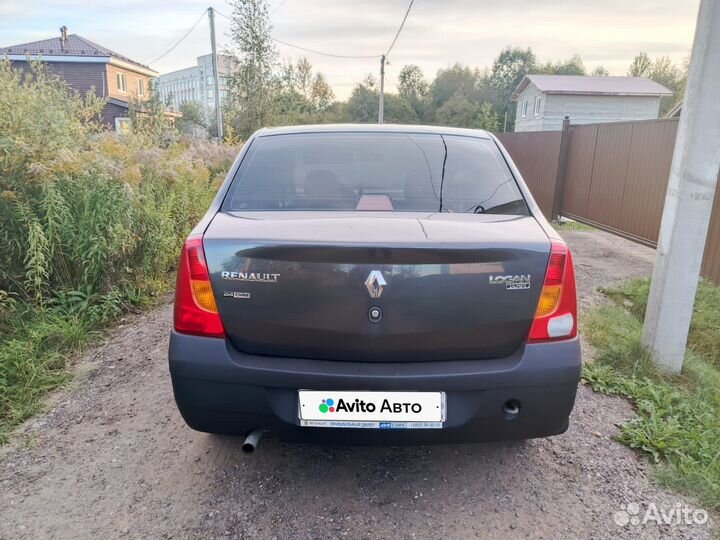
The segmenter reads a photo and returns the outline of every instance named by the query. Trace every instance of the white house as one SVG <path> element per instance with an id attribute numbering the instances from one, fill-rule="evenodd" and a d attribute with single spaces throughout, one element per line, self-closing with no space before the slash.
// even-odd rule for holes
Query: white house
<path id="1" fill-rule="evenodd" d="M 546 131 L 561 130 L 564 116 L 569 116 L 573 124 L 581 124 L 641 120 L 658 118 L 661 97 L 672 95 L 672 92 L 662 85 L 649 79 L 640 77 L 599 77 L 560 75 L 538 75 L 530 74 L 525 76 L 510 98 L 517 103 L 515 131 Z"/>

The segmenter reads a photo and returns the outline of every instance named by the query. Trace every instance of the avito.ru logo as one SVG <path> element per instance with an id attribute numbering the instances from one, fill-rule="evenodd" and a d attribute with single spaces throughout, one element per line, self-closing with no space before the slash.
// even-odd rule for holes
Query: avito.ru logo
<path id="1" fill-rule="evenodd" d="M 321 404 L 319 406 L 320 413 L 335 412 L 334 401 L 333 399 L 329 398 L 325 399 L 323 399 Z"/>

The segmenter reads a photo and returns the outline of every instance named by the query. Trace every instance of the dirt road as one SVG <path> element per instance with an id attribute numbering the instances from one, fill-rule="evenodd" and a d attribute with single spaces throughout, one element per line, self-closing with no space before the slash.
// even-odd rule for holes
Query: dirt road
<path id="1" fill-rule="evenodd" d="M 102 346 L 80 360 L 74 386 L 56 396 L 52 410 L 24 426 L 0 455 L 0 538 L 135 538 L 263 538 L 292 539 L 461 538 L 711 538 L 709 526 L 618 526 L 612 517 L 628 503 L 652 502 L 667 510 L 684 500 L 653 485 L 645 459 L 610 439 L 616 432 L 615 424 L 633 415 L 626 402 L 601 396 L 581 387 L 569 432 L 556 438 L 511 443 L 421 448 L 332 448 L 291 446 L 267 438 L 253 455 L 241 454 L 239 440 L 196 433 L 185 426 L 174 405 L 166 363 L 167 336 L 171 323 L 170 305 L 129 321 Z M 583 308 L 599 300 L 594 288 L 631 276 L 650 274 L 653 251 L 600 232 L 569 232 L 564 235 L 574 250 Z"/>

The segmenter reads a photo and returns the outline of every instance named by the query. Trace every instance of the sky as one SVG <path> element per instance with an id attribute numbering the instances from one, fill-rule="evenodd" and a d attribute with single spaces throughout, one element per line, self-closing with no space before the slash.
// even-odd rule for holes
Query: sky
<path id="1" fill-rule="evenodd" d="M 540 61 L 565 59 L 579 53 L 589 71 L 601 63 L 614 75 L 625 75 L 633 56 L 644 50 L 652 57 L 666 55 L 679 63 L 689 55 L 700 0 L 416 0 L 390 57 L 386 72 L 388 89 L 393 92 L 400 68 L 410 63 L 419 65 L 428 77 L 457 62 L 479 68 L 491 67 L 494 58 L 508 44 L 532 48 Z M 0 0 L 0 47 L 54 37 L 65 24 L 69 30 L 139 62 L 146 63 L 161 73 L 194 65 L 196 57 L 210 52 L 208 23 L 206 16 L 184 41 L 162 59 L 152 62 L 197 21 L 209 4 L 226 16 L 233 12 L 225 0 L 115 0 L 111 2 L 84 0 Z M 273 37 L 304 47 L 341 55 L 380 55 L 387 51 L 405 13 L 409 0 L 269 0 Z M 290 61 L 305 55 L 317 70 L 325 74 L 338 98 L 347 99 L 354 85 L 369 73 L 379 74 L 379 59 L 338 59 L 307 53 L 278 44 L 279 57 Z M 228 19 L 218 15 L 216 29 L 220 50 L 230 45 Z"/>

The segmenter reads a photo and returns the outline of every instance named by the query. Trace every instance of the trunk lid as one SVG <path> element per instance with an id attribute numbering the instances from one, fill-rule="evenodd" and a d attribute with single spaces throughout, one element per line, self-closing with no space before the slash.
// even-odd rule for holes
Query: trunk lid
<path id="1" fill-rule="evenodd" d="M 203 236 L 213 290 L 227 335 L 235 347 L 247 353 L 334 360 L 392 362 L 450 360 L 501 357 L 513 353 L 526 339 L 540 295 L 551 243 L 535 219 L 527 216 L 380 212 L 365 215 L 353 212 L 254 212 L 242 214 L 217 213 Z M 381 309 L 382 318 L 374 323 L 369 316 L 373 307 Z"/>

